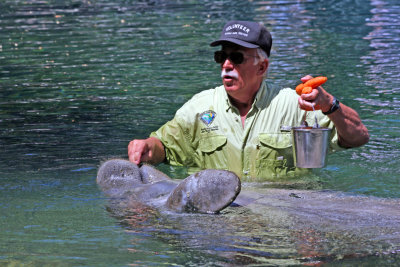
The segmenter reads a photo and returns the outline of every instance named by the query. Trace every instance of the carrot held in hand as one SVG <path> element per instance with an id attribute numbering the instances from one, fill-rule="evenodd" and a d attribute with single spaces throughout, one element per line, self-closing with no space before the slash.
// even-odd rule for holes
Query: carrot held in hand
<path id="1" fill-rule="evenodd" d="M 299 84 L 296 88 L 297 89 L 295 89 L 297 94 L 300 95 L 302 94 L 302 90 L 304 87 L 304 83 Z"/>
<path id="2" fill-rule="evenodd" d="M 319 86 L 320 86 L 326 82 L 327 81 L 327 77 L 321 76 L 317 77 L 311 79 L 304 83 L 305 86 L 309 86 L 313 88 L 313 89 L 318 87 Z"/>
<path id="3" fill-rule="evenodd" d="M 312 92 L 313 88 L 309 86 L 304 86 L 304 88 L 302 90 L 301 94 L 308 94 Z"/>
<path id="4" fill-rule="evenodd" d="M 312 92 L 312 89 L 314 89 L 323 84 L 327 81 L 327 77 L 322 76 L 318 76 L 318 77 L 313 78 L 304 83 L 299 84 L 296 88 L 296 93 L 299 95 L 304 94 L 308 94 Z"/>

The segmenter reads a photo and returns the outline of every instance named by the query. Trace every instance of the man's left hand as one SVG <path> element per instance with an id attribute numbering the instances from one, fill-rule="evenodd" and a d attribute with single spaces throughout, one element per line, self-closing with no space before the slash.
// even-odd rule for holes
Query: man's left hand
<path id="1" fill-rule="evenodd" d="M 331 107 L 332 106 L 333 96 L 323 89 L 322 86 L 320 86 L 314 89 L 313 89 L 311 93 L 307 94 L 303 94 L 299 96 L 298 101 L 300 108 L 304 110 L 311 111 L 314 109 L 312 107 L 313 105 L 315 110 L 322 110 L 323 112 L 327 112 Z M 307 75 L 300 79 L 304 83 L 313 78 L 311 75 Z"/>

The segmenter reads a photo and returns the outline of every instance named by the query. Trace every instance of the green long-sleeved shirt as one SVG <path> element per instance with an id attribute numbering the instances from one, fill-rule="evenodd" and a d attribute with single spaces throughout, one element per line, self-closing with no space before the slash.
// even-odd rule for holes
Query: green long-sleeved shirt
<path id="1" fill-rule="evenodd" d="M 299 126 L 306 112 L 298 107 L 298 97 L 294 90 L 289 88 L 281 89 L 263 82 L 248 113 L 243 128 L 239 112 L 231 103 L 223 86 L 200 92 L 194 96 L 177 111 L 174 118 L 150 135 L 160 139 L 165 147 L 166 159 L 171 165 L 189 166 L 189 172 L 194 172 L 203 169 L 222 169 L 234 172 L 244 181 L 272 181 L 293 176 L 308 171 L 294 166 L 291 132 L 281 130 L 287 126 Z M 333 124 L 328 117 L 317 111 L 319 126 L 332 128 L 330 150 L 339 150 L 337 133 Z M 310 126 L 314 124 L 314 112 L 307 112 L 307 121 Z"/>

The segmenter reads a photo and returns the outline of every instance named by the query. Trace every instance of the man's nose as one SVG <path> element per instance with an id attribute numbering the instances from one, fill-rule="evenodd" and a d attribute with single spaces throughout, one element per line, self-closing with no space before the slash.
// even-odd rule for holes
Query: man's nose
<path id="1" fill-rule="evenodd" d="M 227 58 L 222 65 L 222 68 L 225 69 L 233 69 L 234 67 L 234 65 L 233 64 L 229 58 Z"/>

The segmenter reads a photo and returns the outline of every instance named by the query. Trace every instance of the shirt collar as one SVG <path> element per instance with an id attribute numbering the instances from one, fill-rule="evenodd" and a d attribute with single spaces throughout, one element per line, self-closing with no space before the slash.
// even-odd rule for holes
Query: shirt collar
<path id="1" fill-rule="evenodd" d="M 270 103 L 272 99 L 273 93 L 272 87 L 264 80 L 263 80 L 258 91 L 256 95 L 252 106 L 261 109 Z M 226 112 L 230 109 L 235 108 L 231 103 L 224 87 L 225 86 L 220 86 L 221 90 L 223 90 L 223 95 L 225 99 L 226 107 Z"/>
<path id="2" fill-rule="evenodd" d="M 263 81 L 255 97 L 254 101 L 253 106 L 255 106 L 259 109 L 263 107 L 263 103 L 265 99 L 265 95 L 267 94 L 266 84 L 265 81 Z"/>
<path id="3" fill-rule="evenodd" d="M 274 86 L 264 80 L 261 85 L 259 90 L 256 95 L 254 104 L 258 109 L 262 109 L 268 106 L 276 95 L 279 93 L 280 89 L 278 86 Z"/>

